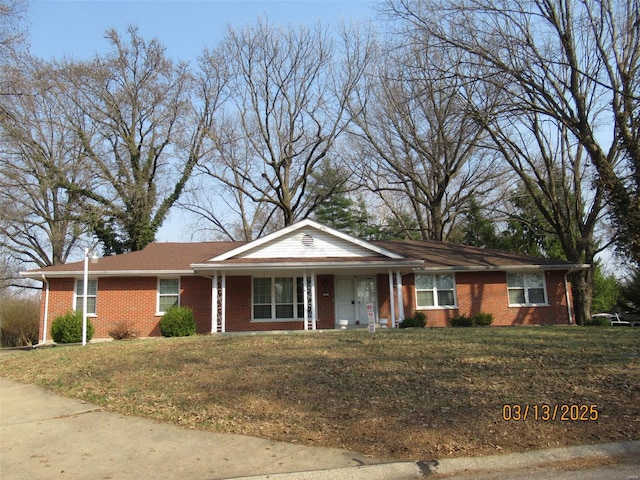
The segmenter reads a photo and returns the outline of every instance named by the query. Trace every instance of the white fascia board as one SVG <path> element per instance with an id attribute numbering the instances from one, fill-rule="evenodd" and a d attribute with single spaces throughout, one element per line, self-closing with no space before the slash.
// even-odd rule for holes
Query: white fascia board
<path id="1" fill-rule="evenodd" d="M 278 238 L 305 227 L 311 227 L 352 243 L 371 251 L 393 259 L 402 259 L 404 257 L 396 253 L 371 244 L 370 243 L 321 224 L 310 219 L 305 219 L 301 221 L 277 231 L 264 237 L 260 238 L 210 259 L 213 262 L 227 260 L 252 249 Z"/>
<path id="2" fill-rule="evenodd" d="M 590 268 L 590 264 L 566 264 L 564 265 L 515 265 L 493 266 L 455 266 L 433 267 L 421 267 L 414 269 L 417 272 L 426 272 L 430 273 L 445 272 L 471 272 L 494 271 L 548 271 L 546 270 L 573 271 L 584 270 Z"/>
<path id="3" fill-rule="evenodd" d="M 378 268 L 382 267 L 389 268 L 402 268 L 411 267 L 418 270 L 423 263 L 421 260 L 407 260 L 393 261 L 385 260 L 346 262 L 338 259 L 334 261 L 325 261 L 309 262 L 305 261 L 295 262 L 265 262 L 237 263 L 224 263 L 226 262 L 192 264 L 191 267 L 195 272 L 221 270 L 227 271 L 260 269 L 261 270 L 282 270 L 292 268 L 298 269 L 303 268 L 307 268 L 311 269 L 318 268 L 346 269 L 353 268 Z"/>
<path id="4" fill-rule="evenodd" d="M 194 275 L 193 270 L 109 270 L 105 271 L 95 270 L 89 270 L 89 276 L 112 277 L 145 277 L 168 276 L 183 276 Z M 47 278 L 66 278 L 83 276 L 83 269 L 76 271 L 69 271 L 33 272 L 29 271 L 19 272 L 20 276 L 37 280 L 41 280 L 43 276 Z"/>

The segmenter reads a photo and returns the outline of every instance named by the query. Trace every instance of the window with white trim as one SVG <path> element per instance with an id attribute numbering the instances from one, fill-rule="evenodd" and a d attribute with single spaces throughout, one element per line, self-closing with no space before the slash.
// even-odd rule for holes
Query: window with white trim
<path id="1" fill-rule="evenodd" d="M 455 280 L 454 274 L 415 274 L 415 281 L 417 308 L 456 307 Z"/>
<path id="2" fill-rule="evenodd" d="M 253 278 L 253 292 L 252 296 L 253 304 L 253 320 L 279 319 L 303 319 L 305 302 L 304 299 L 304 283 L 303 278 L 284 277 L 257 278 Z"/>
<path id="3" fill-rule="evenodd" d="M 545 277 L 544 273 L 507 273 L 507 280 L 509 305 L 515 306 L 524 305 L 548 305 L 547 297 Z"/>
<path id="4" fill-rule="evenodd" d="M 87 313 L 91 315 L 96 315 L 97 283 L 97 279 L 89 279 L 87 285 Z M 79 312 L 83 311 L 84 293 L 84 280 L 77 278 L 75 287 L 74 304 L 74 310 Z"/>
<path id="5" fill-rule="evenodd" d="M 180 281 L 178 278 L 158 278 L 158 307 L 157 312 L 163 314 L 172 306 L 179 305 Z"/>

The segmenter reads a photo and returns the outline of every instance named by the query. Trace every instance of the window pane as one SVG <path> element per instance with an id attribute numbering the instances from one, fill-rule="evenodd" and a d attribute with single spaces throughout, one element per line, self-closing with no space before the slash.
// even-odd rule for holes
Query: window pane
<path id="1" fill-rule="evenodd" d="M 93 279 L 88 281 L 88 286 L 87 291 L 88 295 L 92 295 L 95 296 L 97 292 L 97 280 Z M 83 295 L 84 281 L 82 280 L 77 280 L 76 285 L 76 295 Z"/>
<path id="2" fill-rule="evenodd" d="M 524 282 L 523 275 L 521 274 L 507 274 L 507 281 L 508 287 L 512 287 L 523 288 L 524 286 Z"/>
<path id="3" fill-rule="evenodd" d="M 304 283 L 302 278 L 296 278 L 296 286 L 297 302 L 300 304 L 304 302 Z"/>
<path id="4" fill-rule="evenodd" d="M 93 314 L 97 313 L 96 312 L 96 298 L 94 295 L 93 297 L 89 296 L 87 299 L 87 312 Z"/>
<path id="5" fill-rule="evenodd" d="M 528 288 L 543 288 L 543 284 L 544 280 L 543 279 L 543 274 L 535 273 L 533 274 L 526 274 L 526 283 Z"/>
<path id="6" fill-rule="evenodd" d="M 178 298 L 180 298 L 176 295 L 167 295 L 165 296 L 161 296 L 159 299 L 159 311 L 161 312 L 165 312 L 171 307 L 178 304 Z"/>
<path id="7" fill-rule="evenodd" d="M 434 306 L 434 295 L 432 291 L 417 291 L 417 301 L 419 306 Z"/>
<path id="8" fill-rule="evenodd" d="M 447 290 L 453 289 L 454 282 L 453 281 L 453 275 L 448 274 L 446 275 L 437 275 L 436 278 L 436 283 L 438 290 L 442 289 Z"/>
<path id="9" fill-rule="evenodd" d="M 87 313 L 90 314 L 95 314 L 96 312 L 96 298 L 94 297 L 88 297 L 87 300 Z M 78 312 L 82 312 L 83 310 L 83 297 L 79 295 L 76 299 L 76 311 Z"/>
<path id="10" fill-rule="evenodd" d="M 159 292 L 161 295 L 165 294 L 169 294 L 169 295 L 173 294 L 175 295 L 179 294 L 179 279 L 160 279 L 159 284 Z"/>
<path id="11" fill-rule="evenodd" d="M 304 283 L 303 278 L 296 278 L 296 291 L 297 305 L 296 310 L 297 318 L 302 319 L 304 318 L 305 301 L 304 294 Z"/>
<path id="12" fill-rule="evenodd" d="M 529 298 L 529 303 L 534 304 L 545 304 L 546 302 L 544 294 L 544 289 L 542 288 L 536 288 L 534 289 L 530 289 L 528 290 Z"/>
<path id="13" fill-rule="evenodd" d="M 509 303 L 512 304 L 524 304 L 525 300 L 524 289 L 509 289 Z"/>
<path id="14" fill-rule="evenodd" d="M 288 305 L 283 304 L 281 305 L 276 305 L 276 318 L 293 318 L 293 306 L 292 304 Z"/>
<path id="15" fill-rule="evenodd" d="M 275 278 L 275 300 L 276 304 L 283 303 L 293 303 L 293 278 Z"/>
<path id="16" fill-rule="evenodd" d="M 87 291 L 87 313 L 92 314 L 96 313 L 97 280 L 88 280 Z M 76 280 L 76 298 L 75 309 L 80 312 L 83 310 L 84 298 L 84 291 L 83 293 L 84 284 L 83 280 Z"/>
<path id="17" fill-rule="evenodd" d="M 454 294 L 453 290 L 438 290 L 438 306 L 455 306 Z"/>
<path id="18" fill-rule="evenodd" d="M 433 276 L 431 275 L 417 274 L 415 276 L 415 280 L 416 288 L 420 290 L 425 289 L 432 289 L 433 287 Z"/>
<path id="19" fill-rule="evenodd" d="M 271 318 L 271 305 L 254 305 L 254 318 L 257 319 L 262 319 Z"/>
<path id="20" fill-rule="evenodd" d="M 271 278 L 253 278 L 254 286 L 254 304 L 260 304 L 271 303 Z M 271 316 L 269 313 L 269 317 Z"/>

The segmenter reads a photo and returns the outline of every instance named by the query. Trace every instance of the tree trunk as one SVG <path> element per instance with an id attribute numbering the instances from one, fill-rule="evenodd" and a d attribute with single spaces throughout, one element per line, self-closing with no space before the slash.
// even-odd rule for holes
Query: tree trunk
<path id="1" fill-rule="evenodd" d="M 593 266 L 587 270 L 581 270 L 570 275 L 573 299 L 573 306 L 576 322 L 579 325 L 584 325 L 586 320 L 590 319 L 591 313 L 591 309 L 593 294 Z"/>

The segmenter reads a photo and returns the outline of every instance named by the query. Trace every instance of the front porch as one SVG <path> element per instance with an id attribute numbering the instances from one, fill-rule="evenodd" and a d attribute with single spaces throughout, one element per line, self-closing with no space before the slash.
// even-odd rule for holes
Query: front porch
<path id="1" fill-rule="evenodd" d="M 329 273 L 321 270 L 278 270 L 268 271 L 234 272 L 233 276 L 225 272 L 215 271 L 205 277 L 211 281 L 210 325 L 208 331 L 214 333 L 241 331 L 296 330 L 340 329 L 344 320 L 348 329 L 367 328 L 371 310 L 379 329 L 381 318 L 388 328 L 395 328 L 405 315 L 405 302 L 403 298 L 403 273 L 399 270 L 392 270 L 382 273 L 378 270 L 368 271 L 341 271 Z"/>

